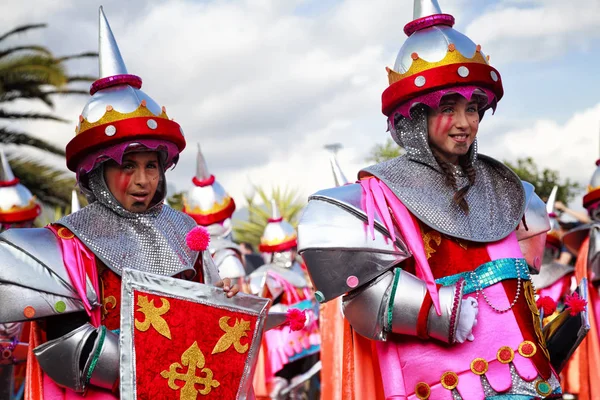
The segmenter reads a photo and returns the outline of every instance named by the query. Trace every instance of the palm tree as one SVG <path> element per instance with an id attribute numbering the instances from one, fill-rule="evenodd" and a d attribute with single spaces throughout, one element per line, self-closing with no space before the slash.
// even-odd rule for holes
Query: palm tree
<path id="1" fill-rule="evenodd" d="M 30 24 L 17 27 L 0 36 L 0 143 L 22 146 L 30 146 L 60 156 L 64 157 L 64 150 L 46 141 L 14 128 L 14 124 L 7 125 L 7 121 L 34 120 L 42 120 L 64 122 L 69 122 L 50 112 L 24 112 L 6 108 L 18 100 L 44 103 L 50 109 L 54 108 L 53 95 L 88 94 L 86 90 L 74 88 L 69 85 L 76 82 L 92 82 L 96 77 L 86 76 L 69 76 L 66 70 L 65 61 L 78 58 L 97 57 L 96 53 L 89 52 L 63 57 L 55 57 L 45 46 L 29 45 L 2 47 L 6 40 L 18 34 L 34 29 L 46 28 L 46 24 Z M 15 173 L 28 188 L 43 202 L 54 206 L 67 207 L 70 201 L 70 193 L 75 184 L 74 179 L 66 177 L 64 173 L 43 163 L 13 155 L 10 160 Z"/>
<path id="2" fill-rule="evenodd" d="M 270 200 L 274 199 L 280 210 L 282 216 L 296 228 L 299 216 L 306 203 L 299 199 L 298 191 L 293 189 L 276 187 L 272 190 L 269 196 L 263 188 L 255 186 L 255 190 L 263 204 L 257 205 L 252 198 L 246 198 L 249 215 L 247 221 L 234 221 L 233 232 L 234 230 L 234 239 L 238 242 L 247 242 L 255 246 L 259 244 L 268 220 L 272 214 L 271 211 Z"/>

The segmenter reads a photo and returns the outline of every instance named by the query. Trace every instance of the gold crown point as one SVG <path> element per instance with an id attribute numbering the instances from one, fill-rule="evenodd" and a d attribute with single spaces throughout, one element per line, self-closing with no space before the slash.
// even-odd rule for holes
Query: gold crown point
<path id="1" fill-rule="evenodd" d="M 84 119 L 83 115 L 80 115 L 79 117 L 79 121 L 80 123 L 84 121 Z"/>
<path id="2" fill-rule="evenodd" d="M 486 55 L 488 56 L 486 57 L 488 62 L 490 61 L 490 55 Z"/>
<path id="3" fill-rule="evenodd" d="M 141 101 L 140 106 L 142 107 L 146 107 L 147 105 L 146 101 L 145 99 Z"/>
<path id="4" fill-rule="evenodd" d="M 476 47 L 476 52 L 479 52 L 477 53 L 481 52 L 481 45 L 478 44 Z"/>
<path id="5" fill-rule="evenodd" d="M 107 105 L 106 107 L 106 111 L 108 112 L 113 111 L 114 108 L 110 105 Z"/>
<path id="6" fill-rule="evenodd" d="M 419 59 L 418 53 L 414 52 L 411 54 L 411 58 L 416 61 L 417 60 Z"/>
<path id="7" fill-rule="evenodd" d="M 455 44 L 452 44 L 452 43 L 448 45 L 448 51 L 452 52 L 455 51 L 456 47 L 455 48 Z"/>
<path id="8" fill-rule="evenodd" d="M 162 112 L 165 113 L 166 113 L 166 107 L 164 106 L 162 106 Z"/>

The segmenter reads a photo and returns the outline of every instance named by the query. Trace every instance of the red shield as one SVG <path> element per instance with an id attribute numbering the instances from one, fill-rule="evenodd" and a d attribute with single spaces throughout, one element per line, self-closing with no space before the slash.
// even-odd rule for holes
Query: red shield
<path id="1" fill-rule="evenodd" d="M 122 307 L 121 340 L 121 398 L 142 399 L 244 399 L 250 389 L 257 349 L 260 343 L 268 302 L 261 298 L 240 294 L 231 299 L 227 298 L 223 290 L 201 284 L 148 274 L 137 271 L 125 271 L 123 275 L 123 297 Z"/>

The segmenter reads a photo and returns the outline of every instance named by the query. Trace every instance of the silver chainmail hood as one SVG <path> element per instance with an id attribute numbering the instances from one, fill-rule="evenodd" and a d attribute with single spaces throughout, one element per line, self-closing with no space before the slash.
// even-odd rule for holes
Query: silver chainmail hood
<path id="1" fill-rule="evenodd" d="M 395 126 L 390 128 L 394 140 L 406 150 L 406 154 L 391 160 L 368 167 L 359 173 L 360 177 L 373 175 L 383 181 L 421 222 L 442 233 L 454 237 L 476 242 L 494 242 L 504 238 L 516 229 L 523 216 L 525 208 L 525 194 L 521 182 L 514 172 L 493 158 L 477 154 L 477 141 L 473 143 L 468 154 L 476 173 L 475 183 L 469 190 L 465 198 L 469 205 L 469 213 L 463 212 L 453 199 L 456 190 L 447 184 L 442 170 L 432 153 L 428 141 L 427 118 L 427 107 L 417 106 L 411 112 L 412 119 L 401 117 L 395 121 Z M 458 166 L 455 172 L 458 189 L 468 184 L 468 178 Z"/>
<path id="2" fill-rule="evenodd" d="M 162 201 L 165 194 L 164 188 L 165 184 L 163 175 L 155 199 L 156 204 L 143 213 L 132 213 L 123 208 L 110 192 L 104 179 L 102 164 L 89 173 L 89 180 L 85 192 L 91 204 L 73 214 L 64 217 L 55 223 L 69 229 L 109 268 L 120 275 L 123 267 L 163 275 L 172 276 L 187 270 L 193 270 L 198 254 L 187 247 L 185 236 L 196 225 L 192 218 L 167 206 L 163 206 Z"/>

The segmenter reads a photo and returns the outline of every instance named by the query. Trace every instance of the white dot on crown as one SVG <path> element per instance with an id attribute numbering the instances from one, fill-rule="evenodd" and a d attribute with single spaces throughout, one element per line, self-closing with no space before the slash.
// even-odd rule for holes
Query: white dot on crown
<path id="1" fill-rule="evenodd" d="M 460 66 L 457 71 L 459 76 L 466 78 L 469 74 L 470 72 L 468 68 L 464 66 Z"/>
<path id="2" fill-rule="evenodd" d="M 151 119 L 147 120 L 147 126 L 151 129 L 156 129 L 158 125 L 156 121 L 154 119 Z"/>
<path id="3" fill-rule="evenodd" d="M 116 134 L 116 127 L 113 125 L 108 125 L 105 129 L 105 134 L 108 136 L 112 136 Z"/>

